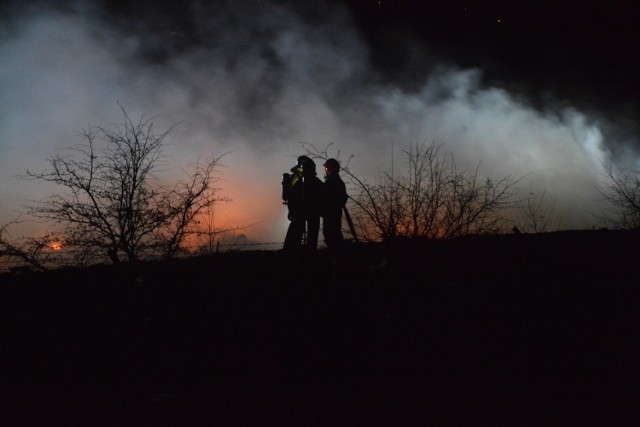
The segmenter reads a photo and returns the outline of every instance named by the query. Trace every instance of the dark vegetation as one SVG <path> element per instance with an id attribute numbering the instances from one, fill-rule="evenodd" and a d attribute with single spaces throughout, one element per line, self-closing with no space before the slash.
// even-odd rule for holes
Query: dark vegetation
<path id="1" fill-rule="evenodd" d="M 479 164 L 474 171 L 459 169 L 451 153 L 444 152 L 441 144 L 417 144 L 401 152 L 402 162 L 396 167 L 392 164 L 391 170 L 380 172 L 373 183 L 360 178 L 349 169 L 350 159 L 341 164 L 341 172 L 348 185 L 354 220 L 358 235 L 368 241 L 385 241 L 398 238 L 450 239 L 468 235 L 493 234 L 504 230 L 507 223 L 504 212 L 515 205 L 514 196 L 521 177 L 507 176 L 499 178 L 484 177 L 479 174 Z M 331 157 L 328 153 L 332 143 L 322 151 L 311 144 L 302 143 L 303 148 L 310 157 L 325 160 Z M 540 217 L 541 212 L 534 212 L 535 217 Z"/>
<path id="2" fill-rule="evenodd" d="M 299 425 L 320 424 L 402 424 L 406 421 L 430 425 L 637 425 L 640 415 L 637 398 L 640 391 L 639 272 L 637 265 L 640 237 L 637 231 L 595 231 L 464 237 L 450 240 L 406 240 L 350 247 L 335 262 L 324 252 L 293 256 L 278 252 L 239 252 L 172 260 L 0 275 L 1 425 L 59 424 L 113 425 L 125 421 L 141 425 L 189 425 L 201 421 L 216 421 L 220 424 Z"/>
<path id="3" fill-rule="evenodd" d="M 215 156 L 191 166 L 191 171 L 183 170 L 182 179 L 169 185 L 160 180 L 161 172 L 167 172 L 163 152 L 164 145 L 173 128 L 160 133 L 154 131 L 153 120 L 142 117 L 135 122 L 121 106 L 124 122 L 111 128 L 91 127 L 81 133 L 83 143 L 47 160 L 50 168 L 41 172 L 28 171 L 22 178 L 55 185 L 59 191 L 27 207 L 26 212 L 31 218 L 63 227 L 56 233 L 51 233 L 41 238 L 13 241 L 4 237 L 7 225 L 0 227 L 0 255 L 20 259 L 37 268 L 45 268 L 47 261 L 39 250 L 57 241 L 77 264 L 91 264 L 106 259 L 118 264 L 122 259 L 133 262 L 152 254 L 170 258 L 186 250 L 184 244 L 188 236 L 198 234 L 198 218 L 212 208 L 215 203 L 229 200 L 217 194 L 218 170 L 221 158 Z"/>

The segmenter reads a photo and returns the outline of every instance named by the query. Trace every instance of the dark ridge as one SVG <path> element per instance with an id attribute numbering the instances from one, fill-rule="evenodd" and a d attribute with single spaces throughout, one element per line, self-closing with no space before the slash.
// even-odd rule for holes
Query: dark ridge
<path id="1" fill-rule="evenodd" d="M 350 424 L 373 420 L 382 425 L 415 422 L 452 425 L 584 425 L 588 424 L 633 425 L 640 417 L 636 397 L 640 387 L 639 353 L 640 299 L 638 260 L 640 232 L 585 231 L 469 237 L 450 241 L 398 241 L 382 245 L 353 246 L 335 259 L 323 252 L 293 256 L 280 252 L 239 252 L 130 266 L 100 266 L 0 275 L 1 425 L 82 422 L 92 425 L 134 424 L 172 425 L 206 421 L 221 423 L 257 423 L 264 425 Z"/>

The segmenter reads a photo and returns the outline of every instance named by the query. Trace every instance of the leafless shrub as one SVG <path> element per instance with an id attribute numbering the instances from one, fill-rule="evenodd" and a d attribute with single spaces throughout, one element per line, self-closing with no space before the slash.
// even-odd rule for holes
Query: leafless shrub
<path id="1" fill-rule="evenodd" d="M 546 191 L 543 191 L 538 194 L 534 192 L 531 184 L 530 184 L 526 199 L 517 202 L 518 216 L 518 224 L 520 229 L 525 232 L 539 233 L 546 232 L 551 227 L 555 217 L 554 213 L 555 209 L 556 201 L 548 202 L 546 199 Z M 557 228 L 559 229 L 562 222 L 561 215 L 557 220 Z"/>
<path id="2" fill-rule="evenodd" d="M 205 162 L 198 162 L 191 173 L 185 171 L 186 178 L 172 187 L 159 185 L 154 177 L 161 159 L 164 141 L 173 128 L 161 133 L 154 132 L 152 119 L 144 119 L 134 122 L 122 107 L 124 122 L 111 129 L 93 127 L 83 131 L 83 144 L 67 149 L 67 155 L 57 155 L 49 160 L 51 169 L 38 173 L 27 172 L 24 178 L 56 184 L 64 190 L 29 206 L 26 213 L 38 219 L 63 225 L 65 242 L 68 249 L 75 252 L 81 262 L 107 258 L 117 264 L 123 254 L 128 261 L 133 262 L 149 254 L 171 257 L 179 251 L 196 218 L 203 210 L 224 199 L 216 194 L 217 170 L 221 157 L 213 157 Z"/>
<path id="3" fill-rule="evenodd" d="M 395 168 L 390 172 L 379 172 L 375 183 L 370 183 L 357 177 L 349 168 L 349 161 L 342 165 L 342 169 L 349 182 L 350 198 L 355 206 L 353 215 L 363 237 L 369 240 L 384 240 L 397 237 L 440 239 L 448 239 L 470 234 L 488 233 L 500 231 L 505 224 L 500 212 L 513 204 L 512 199 L 519 178 L 508 176 L 496 180 L 479 176 L 479 166 L 472 172 L 458 170 L 452 155 L 442 152 L 442 145 L 434 144 L 418 144 L 403 152 L 404 162 L 399 170 Z M 309 144 L 303 144 L 307 154 L 316 158 L 327 158 L 329 146 L 322 151 Z"/>
<path id="4" fill-rule="evenodd" d="M 599 219 L 608 226 L 613 228 L 628 229 L 640 227 L 640 171 L 635 171 L 623 170 L 619 171 L 614 168 L 612 160 L 607 164 L 603 163 L 604 175 L 607 182 L 606 188 L 600 191 L 604 198 L 611 205 L 611 209 L 599 216 Z"/>
<path id="5" fill-rule="evenodd" d="M 19 266 L 26 266 L 33 269 L 43 271 L 60 264 L 61 258 L 58 253 L 64 244 L 62 237 L 56 233 L 49 233 L 38 238 L 21 236 L 17 237 L 12 236 L 9 229 L 20 221 L 13 221 L 0 226 L 0 259 L 3 263 L 2 268 L 8 268 Z"/>

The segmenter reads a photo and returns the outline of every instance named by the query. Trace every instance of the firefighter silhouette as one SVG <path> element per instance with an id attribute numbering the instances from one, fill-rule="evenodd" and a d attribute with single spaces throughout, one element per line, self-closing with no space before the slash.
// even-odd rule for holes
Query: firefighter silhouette
<path id="1" fill-rule="evenodd" d="M 290 222 L 286 235 L 283 250 L 288 251 L 294 251 L 303 249 L 312 250 L 317 250 L 318 237 L 320 226 L 320 217 L 322 212 L 323 194 L 323 182 L 317 177 L 315 161 L 306 156 L 300 156 L 295 167 L 291 168 L 291 174 L 283 174 L 283 198 L 289 209 L 288 215 Z"/>
<path id="2" fill-rule="evenodd" d="M 335 159 L 331 158 L 324 163 L 325 174 L 324 183 L 325 189 L 324 193 L 323 214 L 323 234 L 326 245 L 331 250 L 337 249 L 343 246 L 344 240 L 341 228 L 342 226 L 342 213 L 348 198 L 345 184 L 339 175 L 340 167 L 339 162 Z"/>

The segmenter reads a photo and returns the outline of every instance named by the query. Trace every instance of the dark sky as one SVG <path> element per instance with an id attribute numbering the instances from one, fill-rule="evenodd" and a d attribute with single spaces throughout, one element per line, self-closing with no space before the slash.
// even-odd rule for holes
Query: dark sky
<path id="1" fill-rule="evenodd" d="M 417 1 L 373 1 L 345 0 L 374 48 L 377 62 L 398 79 L 407 68 L 411 71 L 410 56 L 401 49 L 394 49 L 400 45 L 397 39 L 405 35 L 421 42 L 425 46 L 462 66 L 478 66 L 484 70 L 486 79 L 490 82 L 519 88 L 535 98 L 550 90 L 559 96 L 586 102 L 606 102 L 609 107 L 638 107 L 640 64 L 638 49 L 640 45 L 640 2 L 566 2 L 459 1 L 444 2 L 446 6 Z"/>
<path id="2" fill-rule="evenodd" d="M 417 43 L 439 57 L 460 66 L 482 68 L 486 82 L 524 93 L 534 102 L 543 102 L 550 92 L 558 98 L 589 105 L 596 103 L 604 108 L 628 112 L 640 110 L 640 61 L 638 51 L 640 44 L 640 1 L 553 1 L 461 0 L 439 1 L 407 0 L 333 0 L 310 2 L 280 0 L 279 3 L 296 10 L 310 20 L 323 19 L 328 9 L 346 6 L 371 50 L 373 61 L 385 78 L 411 86 L 414 82 L 422 80 L 422 74 L 431 64 L 417 56 L 410 47 Z M 185 35 L 179 40 L 170 40 L 171 47 L 186 48 L 198 42 L 198 35 L 193 32 L 191 7 L 196 1 L 102 0 L 106 11 L 123 20 L 122 24 L 166 34 L 179 32 Z M 213 3 L 232 4 L 243 13 L 251 14 L 253 8 L 259 7 L 261 0 L 249 0 L 241 2 L 218 1 Z M 5 8 L 20 3 L 4 1 Z M 148 54 L 163 55 L 156 51 Z"/>
<path id="3" fill-rule="evenodd" d="M 334 0 L 322 2 L 279 1 L 312 21 L 322 19 L 332 7 L 346 6 L 371 50 L 373 65 L 377 67 L 383 78 L 411 89 L 412 84 L 420 83 L 432 64 L 423 56 L 416 54 L 414 47 L 418 44 L 439 58 L 462 67 L 477 67 L 483 70 L 483 77 L 487 84 L 496 85 L 527 95 L 533 103 L 544 103 L 549 95 L 586 107 L 596 104 L 601 108 L 635 114 L 640 108 L 640 60 L 637 55 L 640 44 L 640 3 L 633 1 L 555 1 L 498 1 L 462 0 L 440 1 L 402 0 Z M 106 7 L 112 13 L 159 32 L 166 30 L 185 33 L 180 49 L 198 42 L 198 35 L 191 31 L 192 16 L 186 5 L 198 2 L 158 2 L 146 0 L 105 0 Z M 248 14 L 260 4 L 259 0 L 241 2 L 235 7 Z"/>
<path id="4" fill-rule="evenodd" d="M 640 97 L 636 96 L 640 89 L 640 62 L 638 51 L 640 44 L 640 2 L 628 0 L 602 1 L 554 1 L 460 0 L 438 1 L 408 0 L 333 0 L 310 2 L 280 0 L 275 2 L 296 10 L 311 21 L 323 19 L 331 8 L 346 6 L 359 30 L 371 49 L 373 61 L 386 78 L 405 82 L 409 87 L 430 64 L 422 62 L 409 47 L 417 43 L 439 57 L 462 67 L 480 67 L 487 82 L 523 91 L 535 100 L 547 91 L 578 101 L 607 103 L 610 108 L 638 108 Z M 153 31 L 159 34 L 182 33 L 184 37 L 168 41 L 172 48 L 186 48 L 198 42 L 198 35 L 193 32 L 192 6 L 197 3 L 232 4 L 240 11 L 238 15 L 249 14 L 261 4 L 261 0 L 202 2 L 195 1 L 101 0 L 106 12 L 120 19 L 123 26 Z M 22 1 L 0 1 L 1 12 L 21 7 Z M 70 1 L 56 2 L 61 9 L 77 3 Z"/>

